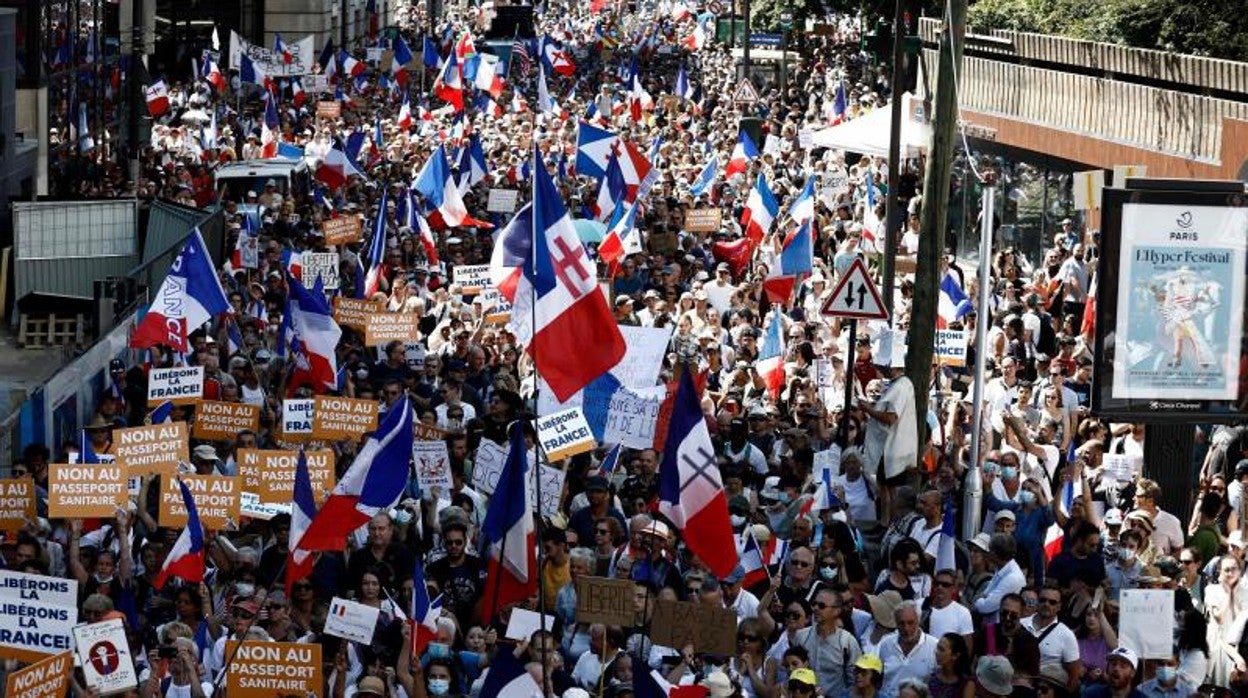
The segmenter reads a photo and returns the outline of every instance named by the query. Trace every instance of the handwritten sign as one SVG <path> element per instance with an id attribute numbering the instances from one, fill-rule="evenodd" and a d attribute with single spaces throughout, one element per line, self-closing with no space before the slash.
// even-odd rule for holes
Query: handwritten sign
<path id="1" fill-rule="evenodd" d="M 487 212 L 508 213 L 514 213 L 520 191 L 513 189 L 495 188 L 491 188 L 488 193 L 487 206 Z"/>
<path id="2" fill-rule="evenodd" d="M 298 452 L 290 450 L 239 449 L 236 458 L 242 489 L 247 492 L 256 494 L 262 502 L 288 502 L 292 499 Z M 330 448 L 304 451 L 314 496 L 319 504 L 335 486 L 335 453 Z"/>
<path id="3" fill-rule="evenodd" d="M 345 599 L 334 597 L 331 601 L 331 605 L 324 624 L 325 634 L 368 645 L 372 643 L 380 611 L 376 608 Z"/>
<path id="4" fill-rule="evenodd" d="M 634 593 L 633 583 L 629 580 L 582 576 L 576 579 L 576 620 L 580 623 L 598 623 L 631 627 L 635 620 L 635 613 L 633 597 Z"/>
<path id="5" fill-rule="evenodd" d="M 302 256 L 302 283 L 309 289 L 314 288 L 318 278 L 324 291 L 336 290 L 340 287 L 339 268 L 339 255 L 335 252 L 304 252 Z"/>
<path id="6" fill-rule="evenodd" d="M 533 634 L 544 628 L 548 630 L 553 628 L 556 620 L 553 615 L 545 615 L 522 608 L 515 608 L 511 612 L 505 634 L 506 638 L 518 641 L 529 641 Z"/>
<path id="7" fill-rule="evenodd" d="M 452 477 L 446 441 L 413 441 L 412 455 L 420 486 L 423 490 L 434 487 L 440 487 L 442 492 L 447 492 L 452 486 Z"/>
<path id="8" fill-rule="evenodd" d="M 313 437 L 318 439 L 333 440 L 356 440 L 366 432 L 374 431 L 377 427 L 378 421 L 379 405 L 376 401 L 327 396 L 317 396 L 315 400 L 313 419 Z"/>
<path id="9" fill-rule="evenodd" d="M 126 469 L 116 463 L 84 464 L 49 464 L 48 518 L 89 518 L 94 517 L 113 518 L 118 508 L 126 507 L 128 501 Z"/>
<path id="10" fill-rule="evenodd" d="M 0 479 L 0 531 L 20 531 L 26 523 L 35 519 L 36 513 L 33 478 L 29 477 Z"/>
<path id="11" fill-rule="evenodd" d="M 316 109 L 316 119 L 327 119 L 334 120 L 340 118 L 342 113 L 342 104 L 334 100 L 323 100 L 317 102 Z"/>
<path id="12" fill-rule="evenodd" d="M 380 302 L 358 299 L 345 298 L 340 296 L 335 299 L 334 319 L 341 326 L 350 327 L 359 331 L 365 331 L 369 316 L 385 312 L 385 304 Z"/>
<path id="13" fill-rule="evenodd" d="M 149 375 L 147 402 L 149 406 L 156 405 L 167 400 L 177 404 L 188 404 L 193 403 L 202 397 L 204 370 L 202 366 L 188 367 L 152 368 Z"/>
<path id="14" fill-rule="evenodd" d="M 311 399 L 285 399 L 282 404 L 282 419 L 280 432 L 284 438 L 299 441 L 310 437 L 312 433 L 313 418 L 315 401 Z"/>
<path id="15" fill-rule="evenodd" d="M 208 530 L 223 530 L 237 524 L 240 517 L 240 507 L 238 478 L 234 476 L 212 475 L 182 475 L 181 479 L 192 493 L 198 515 L 204 528 Z M 161 489 L 159 523 L 161 527 L 184 528 L 187 524 L 188 516 L 177 477 L 161 478 Z"/>
<path id="16" fill-rule="evenodd" d="M 492 285 L 490 279 L 489 264 L 485 265 L 458 265 L 453 268 L 453 283 L 460 286 L 462 294 L 468 296 L 476 295 Z"/>
<path id="17" fill-rule="evenodd" d="M 1119 599 L 1119 644 L 1135 651 L 1141 659 L 1169 659 L 1173 654 L 1172 642 L 1175 618 L 1174 611 L 1174 589 L 1122 589 Z"/>
<path id="18" fill-rule="evenodd" d="M 650 388 L 635 390 L 624 388 L 616 391 L 611 395 L 606 414 L 602 440 L 606 443 L 621 444 L 629 448 L 650 448 L 654 441 L 659 414 L 666 395 L 666 388 L 661 385 Z"/>
<path id="19" fill-rule="evenodd" d="M 94 689 L 100 696 L 129 691 L 137 686 L 137 676 L 123 621 L 117 617 L 106 621 L 78 626 L 72 630 L 80 663 L 83 670 L 86 686 Z"/>
<path id="20" fill-rule="evenodd" d="M 392 341 L 400 341 L 406 344 L 418 342 L 420 338 L 419 325 L 421 318 L 418 313 L 399 313 L 379 312 L 368 316 L 365 328 L 365 342 L 367 346 L 382 346 Z"/>
<path id="21" fill-rule="evenodd" d="M 1120 482 L 1129 482 L 1134 479 L 1135 474 L 1142 468 L 1142 459 L 1135 456 L 1120 454 L 1104 454 L 1102 458 L 1102 476 Z"/>
<path id="22" fill-rule="evenodd" d="M 187 427 L 183 421 L 113 430 L 113 450 L 118 464 L 124 467 L 130 477 L 143 475 L 175 472 L 179 462 L 190 462 Z"/>
<path id="23" fill-rule="evenodd" d="M 596 447 L 596 440 L 580 408 L 576 407 L 537 419 L 537 430 L 544 454 L 550 462 L 556 462 L 581 453 L 592 450 Z"/>
<path id="24" fill-rule="evenodd" d="M 737 618 L 735 611 L 694 602 L 673 601 L 659 599 L 652 620 L 651 638 L 657 644 L 669 647 L 682 647 L 691 643 L 698 653 L 722 654 L 731 656 L 735 651 L 735 641 Z"/>
<path id="25" fill-rule="evenodd" d="M 721 226 L 722 216 L 722 211 L 719 207 L 696 209 L 687 211 L 685 217 L 685 230 L 692 232 L 718 232 Z"/>
<path id="26" fill-rule="evenodd" d="M 27 661 L 38 661 L 47 655 L 73 650 L 72 631 L 78 620 L 78 583 L 73 580 L 9 571 L 0 569 L 0 656 Z"/>
<path id="27" fill-rule="evenodd" d="M 335 217 L 326 219 L 322 223 L 321 228 L 324 239 L 325 245 L 344 245 L 360 241 L 362 237 L 362 221 L 360 215 L 340 215 Z"/>
<path id="28" fill-rule="evenodd" d="M 9 698 L 58 698 L 69 695 L 69 681 L 74 665 L 72 652 L 66 651 L 42 660 L 9 674 L 7 678 L 5 695 Z"/>
<path id="29" fill-rule="evenodd" d="M 234 440 L 240 431 L 247 430 L 254 432 L 259 431 L 260 406 L 251 404 L 201 400 L 197 406 L 192 434 L 196 439 L 213 440 Z"/>
<path id="30" fill-rule="evenodd" d="M 229 639 L 226 644 L 225 656 L 234 658 L 226 678 L 227 694 L 232 698 L 270 698 L 274 696 L 291 695 L 303 696 L 320 694 L 323 689 L 322 682 L 321 645 L 314 643 L 291 643 L 248 641 L 241 643 Z"/>
<path id="31" fill-rule="evenodd" d="M 968 333 L 964 330 L 936 330 L 934 341 L 934 351 L 937 359 L 942 365 L 954 367 L 966 366 L 968 339 Z"/>
<path id="32" fill-rule="evenodd" d="M 543 516 L 551 516 L 558 511 L 567 472 L 547 465 L 537 469 L 535 456 L 531 451 L 527 454 L 528 464 L 528 473 L 527 484 L 531 501 L 540 501 L 540 510 Z M 493 495 L 507 458 L 507 449 L 487 439 L 483 439 L 478 449 L 473 469 L 473 487 L 484 494 Z M 534 476 L 535 472 L 540 472 L 542 477 L 540 494 L 538 498 L 537 484 Z"/>

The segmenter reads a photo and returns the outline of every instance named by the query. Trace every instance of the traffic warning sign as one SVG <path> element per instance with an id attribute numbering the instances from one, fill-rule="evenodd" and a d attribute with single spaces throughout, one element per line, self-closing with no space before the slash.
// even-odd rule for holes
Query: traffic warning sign
<path id="1" fill-rule="evenodd" d="M 841 279 L 835 289 L 827 298 L 821 308 L 821 315 L 825 317 L 834 317 L 869 320 L 873 319 L 886 320 L 888 316 L 878 290 L 869 275 L 866 267 L 861 259 L 856 259 L 848 271 Z"/>

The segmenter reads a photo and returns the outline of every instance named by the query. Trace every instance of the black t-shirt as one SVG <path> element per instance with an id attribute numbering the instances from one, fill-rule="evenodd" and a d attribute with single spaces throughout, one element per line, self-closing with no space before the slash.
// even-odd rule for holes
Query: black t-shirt
<path id="1" fill-rule="evenodd" d="M 427 577 L 436 581 L 443 596 L 443 606 L 450 609 L 464 628 L 471 621 L 474 605 L 484 590 L 486 577 L 486 568 L 478 557 L 471 555 L 466 555 L 461 566 L 452 566 L 448 557 L 444 557 L 429 564 L 426 570 Z"/>
<path id="2" fill-rule="evenodd" d="M 1072 580 L 1078 579 L 1086 583 L 1089 588 L 1094 588 L 1102 583 L 1106 576 L 1103 557 L 1097 553 L 1081 559 L 1077 557 L 1068 550 L 1060 553 L 1050 562 L 1047 573 L 1049 577 L 1056 580 L 1061 587 L 1065 588 L 1069 586 Z"/>

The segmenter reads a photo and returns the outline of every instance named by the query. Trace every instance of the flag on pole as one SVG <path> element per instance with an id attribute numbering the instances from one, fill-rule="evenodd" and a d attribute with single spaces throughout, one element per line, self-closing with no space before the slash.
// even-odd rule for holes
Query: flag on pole
<path id="1" fill-rule="evenodd" d="M 130 347 L 143 349 L 162 344 L 180 352 L 188 352 L 188 334 L 206 323 L 216 314 L 229 310 L 229 304 L 200 232 L 196 227 L 186 242 L 171 268 L 143 319 L 133 332 L 130 342 Z"/>
<path id="2" fill-rule="evenodd" d="M 510 448 L 481 529 L 482 546 L 488 552 L 486 584 L 482 596 L 482 617 L 492 621 L 500 608 L 526 599 L 537 590 L 536 535 L 532 513 L 537 503 L 529 501 L 527 449 L 522 421 L 514 421 L 510 428 Z"/>
<path id="3" fill-rule="evenodd" d="M 783 332 L 781 324 L 781 313 L 773 309 L 772 315 L 756 365 L 757 372 L 763 378 L 769 393 L 773 399 L 778 399 L 785 380 L 784 359 L 785 349 Z"/>
<path id="4" fill-rule="evenodd" d="M 165 559 L 161 569 L 154 580 L 153 586 L 158 590 L 162 589 L 169 577 L 175 577 L 189 583 L 198 583 L 203 581 L 205 569 L 204 546 L 204 532 L 193 497 L 185 482 L 179 479 L 179 485 L 184 505 L 187 511 L 187 522 Z"/>
<path id="5" fill-rule="evenodd" d="M 285 591 L 287 598 L 291 598 L 291 588 L 294 583 L 311 575 L 314 563 L 313 554 L 298 547 L 316 513 L 315 497 L 307 465 L 305 452 L 301 447 L 296 465 L 293 490 L 290 527 L 288 537 L 288 553 L 285 577 Z"/>

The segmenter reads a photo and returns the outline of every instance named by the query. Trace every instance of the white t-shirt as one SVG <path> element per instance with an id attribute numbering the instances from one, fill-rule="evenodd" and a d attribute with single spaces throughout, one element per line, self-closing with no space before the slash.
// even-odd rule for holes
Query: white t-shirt
<path id="1" fill-rule="evenodd" d="M 868 484 L 867 478 L 864 473 L 855 481 L 851 482 L 846 479 L 844 475 L 839 476 L 834 480 L 834 484 L 842 485 L 849 509 L 849 513 L 854 523 L 871 522 L 877 521 L 876 503 Z"/>
<path id="2" fill-rule="evenodd" d="M 1066 664 L 1080 659 L 1080 653 L 1077 639 L 1073 631 L 1059 621 L 1055 621 L 1055 626 L 1039 644 L 1042 665 L 1048 663 L 1055 663 Z M 1021 624 L 1038 639 L 1048 628 L 1038 631 L 1035 626 L 1035 615 L 1022 620 Z"/>
<path id="3" fill-rule="evenodd" d="M 972 617 L 969 609 L 958 603 L 954 602 L 943 608 L 939 609 L 934 607 L 930 609 L 928 634 L 938 638 L 950 632 L 960 635 L 966 635 L 973 634 L 974 628 Z"/>

